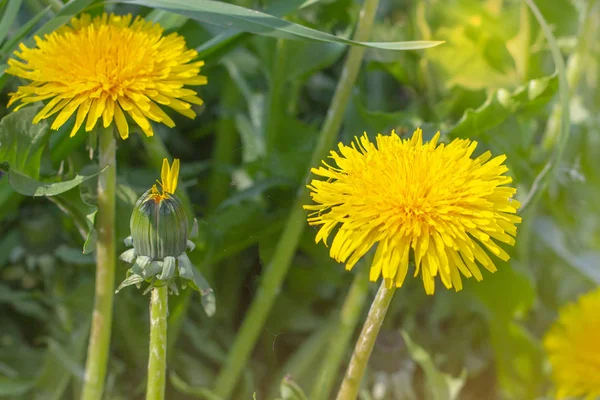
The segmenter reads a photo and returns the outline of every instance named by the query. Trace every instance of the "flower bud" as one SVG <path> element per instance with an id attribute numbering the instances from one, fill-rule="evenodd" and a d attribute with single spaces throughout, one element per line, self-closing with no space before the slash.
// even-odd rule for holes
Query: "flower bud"
<path id="1" fill-rule="evenodd" d="M 130 221 L 131 235 L 137 254 L 149 257 L 154 260 L 163 259 L 168 256 L 176 257 L 185 252 L 188 238 L 188 221 L 180 201 L 175 195 L 156 193 L 154 188 L 144 193 L 136 203 Z"/>
<path id="2" fill-rule="evenodd" d="M 151 283 L 145 292 L 155 287 L 168 285 L 171 292 L 178 293 L 178 288 L 174 281 L 180 277 L 182 289 L 188 285 L 197 290 L 203 295 L 203 305 L 206 312 L 209 316 L 215 313 L 215 299 L 211 289 L 204 278 L 191 262 L 186 252 L 194 249 L 195 245 L 189 239 L 194 233 L 195 229 L 190 232 L 187 218 L 181 202 L 174 193 L 176 189 L 180 162 L 176 159 L 171 168 L 165 158 L 162 169 L 160 185 L 162 192 L 155 185 L 141 196 L 136 203 L 130 219 L 131 236 L 125 238 L 125 244 L 131 248 L 119 256 L 124 261 L 134 265 L 127 272 L 127 277 L 118 288 L 117 292 L 125 286 L 134 285 L 140 287 L 143 281 Z"/>

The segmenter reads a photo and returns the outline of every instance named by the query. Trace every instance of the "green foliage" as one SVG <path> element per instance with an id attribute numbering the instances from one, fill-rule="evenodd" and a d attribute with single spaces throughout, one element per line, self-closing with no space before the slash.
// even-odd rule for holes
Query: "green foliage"
<path id="1" fill-rule="evenodd" d="M 409 352 L 414 361 L 417 362 L 424 372 L 427 380 L 427 388 L 433 399 L 438 400 L 446 399 L 451 400 L 457 399 L 466 379 L 466 370 L 464 370 L 458 378 L 455 378 L 438 370 L 438 369 L 428 352 L 413 341 L 406 332 L 402 332 L 402 336 Z"/>
<path id="2" fill-rule="evenodd" d="M 356 26 L 359 2 L 347 0 L 319 1 L 286 1 L 133 0 L 11 1 L 0 2 L 0 295 L 0 399 L 78 399 L 93 296 L 97 158 L 94 139 L 83 131 L 69 139 L 72 121 L 52 133 L 47 122 L 31 123 L 40 106 L 28 106 L 17 112 L 6 109 L 7 96 L 23 82 L 5 73 L 7 62 L 21 41 L 34 47 L 34 36 L 51 32 L 82 11 L 140 15 L 162 24 L 170 32 L 180 32 L 204 61 L 209 84 L 198 89 L 206 105 L 194 109 L 199 115 L 193 122 L 174 115 L 175 129 L 154 125 L 156 136 L 150 140 L 135 134 L 118 144 L 117 253 L 126 250 L 122 240 L 129 235 L 129 219 L 136 199 L 156 181 L 163 156 L 183 160 L 179 192 L 189 218 L 199 218 L 199 234 L 188 260 L 203 277 L 200 286 L 214 288 L 214 298 L 201 297 L 187 289 L 170 298 L 167 398 L 222 400 L 212 390 L 251 303 L 259 294 L 259 283 L 270 266 L 296 194 L 304 192 L 311 159 L 349 47 L 356 45 L 347 39 Z M 420 281 L 409 276 L 393 302 L 364 379 L 360 399 L 424 398 L 431 399 L 543 398 L 554 394 L 541 340 L 560 306 L 600 284 L 600 169 L 599 108 L 597 35 L 598 1 L 537 1 L 538 15 L 519 1 L 425 0 L 413 2 L 381 2 L 371 38 L 361 45 L 368 49 L 336 138 L 345 143 L 362 134 L 410 133 L 420 125 L 428 138 L 440 129 L 444 142 L 456 137 L 477 139 L 477 153 L 506 154 L 518 199 L 525 204 L 515 246 L 507 263 L 495 259 L 498 271 L 477 282 L 470 278 L 460 294 L 439 289 L 433 297 L 424 295 Z M 335 327 L 353 276 L 329 257 L 329 248 L 314 243 L 315 230 L 305 225 L 298 245 L 290 249 L 292 264 L 265 324 L 232 398 L 302 400 L 315 386 L 328 344 L 337 339 Z M 143 399 L 148 328 L 148 299 L 134 290 L 123 290 L 115 299 L 115 316 L 106 399 Z M 332 386 L 337 389 L 353 347 L 347 346 Z M 116 281 L 124 281 L 129 265 L 118 264 Z M 220 304 L 212 318 L 206 315 L 213 299 Z"/>

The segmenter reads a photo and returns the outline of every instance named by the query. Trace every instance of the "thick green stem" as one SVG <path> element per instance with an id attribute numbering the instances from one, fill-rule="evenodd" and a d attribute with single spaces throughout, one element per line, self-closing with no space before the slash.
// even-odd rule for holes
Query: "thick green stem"
<path id="1" fill-rule="evenodd" d="M 165 397 L 167 341 L 168 290 L 167 285 L 160 287 L 155 287 L 152 291 L 150 309 L 150 342 L 147 381 L 146 400 L 163 400 Z"/>
<path id="2" fill-rule="evenodd" d="M 218 395 L 224 398 L 229 398 L 234 389 L 240 374 L 249 357 L 277 296 L 280 292 L 283 281 L 288 271 L 302 233 L 306 224 L 306 215 L 302 206 L 309 203 L 310 199 L 306 190 L 300 190 L 293 205 L 272 259 L 268 266 L 262 278 L 255 298 L 237 335 L 226 362 L 216 382 L 215 390 Z M 312 155 L 310 165 L 317 165 L 322 159 L 326 157 L 329 150 L 334 144 L 343 119 L 344 113 L 357 77 L 359 72 L 365 48 L 361 47 L 352 47 L 349 51 L 345 64 L 317 144 Z M 379 0 L 365 0 L 362 7 L 354 40 L 365 41 L 369 39 Z M 310 174 L 304 181 L 310 181 Z"/>
<path id="3" fill-rule="evenodd" d="M 335 329 L 330 337 L 325 357 L 322 364 L 309 398 L 312 400 L 327 400 L 338 374 L 339 367 L 348 347 L 348 344 L 355 330 L 360 316 L 364 307 L 366 298 L 368 293 L 369 282 L 368 275 L 369 268 L 367 267 L 355 275 L 354 279 L 337 320 Z"/>
<path id="4" fill-rule="evenodd" d="M 364 372 L 372 351 L 377 337 L 394 294 L 395 287 L 388 289 L 383 280 L 373 302 L 366 320 L 360 335 L 357 341 L 352 357 L 336 399 L 339 400 L 353 400 L 357 397 Z"/>
<path id="5" fill-rule="evenodd" d="M 99 128 L 99 167 L 102 171 L 98 178 L 97 199 L 98 209 L 96 220 L 97 237 L 96 250 L 96 270 L 95 299 L 87 357 L 82 400 L 100 400 L 102 396 L 110 351 L 110 344 L 112 320 L 115 270 L 115 202 L 116 180 L 116 144 L 112 125 L 108 128 Z"/>

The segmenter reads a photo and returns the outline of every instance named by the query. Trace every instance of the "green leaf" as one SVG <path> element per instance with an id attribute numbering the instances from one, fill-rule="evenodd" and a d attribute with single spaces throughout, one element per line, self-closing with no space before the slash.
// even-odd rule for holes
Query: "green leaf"
<path id="1" fill-rule="evenodd" d="M 78 186 L 82 183 L 98 175 L 101 171 L 85 175 L 78 175 L 71 180 L 58 182 L 41 182 L 17 171 L 11 168 L 7 168 L 7 164 L 0 164 L 0 170 L 3 170 L 9 174 L 9 181 L 14 190 L 23 195 L 36 197 L 41 196 L 54 196 L 68 191 Z"/>
<path id="2" fill-rule="evenodd" d="M 286 376 L 282 380 L 280 388 L 281 394 L 281 399 L 284 400 L 308 400 L 308 399 L 298 384 L 294 382 L 291 378 Z"/>
<path id="3" fill-rule="evenodd" d="M 44 365 L 36 382 L 34 399 L 39 400 L 60 400 L 65 398 L 69 383 L 72 377 L 76 377 L 79 382 L 83 380 L 85 372 L 80 362 L 83 357 L 83 353 L 87 342 L 89 327 L 89 323 L 84 323 L 78 330 L 72 333 L 68 345 L 63 345 L 53 338 L 48 338 L 48 351 L 46 352 Z"/>
<path id="4" fill-rule="evenodd" d="M 557 73 L 553 75 L 529 81 L 528 83 L 517 88 L 512 93 L 504 89 L 495 90 L 490 94 L 485 102 L 478 109 L 467 109 L 461 118 L 447 133 L 454 137 L 476 137 L 488 130 L 499 125 L 508 118 L 516 113 L 525 112 L 530 112 L 541 107 L 550 101 L 557 91 L 558 87 L 558 78 Z"/>
<path id="5" fill-rule="evenodd" d="M 6 115 L 0 122 L 0 163 L 8 163 L 11 170 L 19 172 L 35 179 L 39 177 L 40 164 L 42 153 L 46 145 L 49 132 L 49 128 L 47 122 L 43 121 L 37 124 L 32 123 L 34 117 L 40 109 L 40 105 L 39 106 L 26 107 L 16 112 Z"/>
<path id="6" fill-rule="evenodd" d="M 22 0 L 12 0 L 8 2 L 8 5 L 4 9 L 4 13 L 0 22 L 0 43 L 2 43 L 6 37 L 8 33 L 10 28 L 14 22 L 19 10 L 21 6 Z"/>
<path id="7" fill-rule="evenodd" d="M 8 232 L 3 232 L 0 239 L 0 269 L 6 264 L 9 258 L 12 249 L 18 246 L 20 242 L 19 234 L 18 234 L 17 230 L 12 230 Z"/>
<path id="8" fill-rule="evenodd" d="M 433 47 L 443 43 L 438 41 L 375 42 L 358 42 L 336 36 L 300 25 L 276 17 L 272 15 L 228 3 L 210 0 L 119 0 L 123 3 L 141 5 L 164 10 L 183 15 L 203 22 L 228 28 L 234 28 L 245 32 L 287 39 L 300 40 L 308 40 L 356 45 L 380 49 L 395 50 L 413 50 Z"/>
<path id="9" fill-rule="evenodd" d="M 460 392 L 466 381 L 467 374 L 465 369 L 457 379 L 448 374 L 441 372 L 437 367 L 426 350 L 421 347 L 413 341 L 406 332 L 402 331 L 402 335 L 407 348 L 413 360 L 417 362 L 424 372 L 427 380 L 427 387 L 431 393 L 434 400 L 450 400 L 457 399 Z"/>
<path id="10" fill-rule="evenodd" d="M 20 27 L 15 34 L 4 43 L 0 49 L 0 54 L 1 52 L 3 56 L 7 56 L 13 49 L 39 22 L 47 13 L 50 9 L 49 5 Z"/>
<path id="11" fill-rule="evenodd" d="M 575 252 L 570 249 L 567 244 L 570 237 L 565 229 L 559 227 L 550 217 L 538 217 L 534 222 L 534 228 L 538 237 L 548 248 L 548 249 L 556 254 L 570 266 L 574 268 L 581 274 L 596 284 L 600 286 L 600 270 L 597 265 L 600 265 L 600 252 L 596 251 Z"/>
<path id="12" fill-rule="evenodd" d="M 314 73 L 324 69 L 335 63 L 343 54 L 346 47 L 338 43 L 325 43 L 303 42 L 292 42 L 286 44 L 289 57 L 286 63 L 286 75 L 288 81 L 302 80 L 307 78 Z"/>
<path id="13" fill-rule="evenodd" d="M 85 241 L 83 247 L 83 253 L 88 254 L 92 252 L 95 246 L 96 237 L 97 233 L 94 227 L 95 216 L 97 212 L 97 207 L 84 199 L 79 188 L 75 188 L 57 196 L 47 198 L 54 203 L 66 214 L 71 217 L 82 237 Z"/>
<path id="14" fill-rule="evenodd" d="M 481 282 L 469 282 L 465 286 L 466 290 L 473 292 L 476 296 L 487 308 L 487 319 L 490 326 L 490 338 L 494 352 L 499 382 L 509 398 L 534 398 L 539 385 L 542 379 L 541 370 L 542 357 L 540 348 L 535 344 L 535 340 L 521 327 L 515 321 L 516 315 L 525 315 L 532 306 L 535 299 L 535 292 L 531 278 L 526 274 L 514 268 L 518 265 L 513 260 L 511 264 L 504 262 L 496 262 L 498 269 L 493 275 L 485 276 Z"/>
<path id="15" fill-rule="evenodd" d="M 35 382 L 30 380 L 22 380 L 0 377 L 0 396 L 22 396 L 27 392 L 34 386 Z"/>
<path id="16" fill-rule="evenodd" d="M 173 371 L 170 375 L 170 381 L 176 390 L 177 390 L 181 393 L 193 396 L 194 397 L 206 400 L 223 400 L 222 398 L 207 388 L 193 387 L 188 384 L 175 373 Z"/>
<path id="17" fill-rule="evenodd" d="M 96 0 L 73 0 L 62 7 L 55 17 L 43 25 L 40 29 L 36 31 L 34 36 L 38 36 L 43 37 L 43 35 L 51 33 L 69 21 L 75 16 L 83 11 Z M 26 44 L 30 46 L 34 43 L 33 40 L 29 39 Z"/>

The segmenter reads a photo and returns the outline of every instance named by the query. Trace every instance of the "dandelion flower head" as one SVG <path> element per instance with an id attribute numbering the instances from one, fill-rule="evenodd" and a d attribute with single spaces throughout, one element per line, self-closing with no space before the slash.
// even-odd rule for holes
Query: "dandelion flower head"
<path id="1" fill-rule="evenodd" d="M 28 104 L 40 101 L 48 101 L 34 119 L 35 123 L 55 115 L 51 128 L 57 130 L 76 114 L 72 137 L 85 122 L 85 131 L 91 131 L 101 117 L 104 128 L 109 127 L 114 122 L 120 135 L 124 140 L 129 134 L 127 115 L 150 137 L 153 131 L 150 121 L 162 123 L 170 127 L 175 125 L 173 121 L 160 106 L 166 106 L 191 119 L 196 116 L 191 104 L 204 104 L 195 91 L 184 86 L 203 85 L 207 83 L 206 77 L 199 74 L 204 61 L 193 61 L 197 54 L 195 50 L 187 48 L 183 37 L 175 33 L 163 37 L 163 30 L 159 25 L 139 17 L 134 18 L 130 15 L 120 16 L 106 13 L 95 17 L 85 14 L 71 20 L 70 24 L 42 38 L 35 36 L 36 47 L 29 48 L 21 42 L 19 51 L 15 51 L 16 58 L 9 59 L 7 73 L 26 79 L 30 82 L 10 94 L 9 106 L 18 102 L 16 110 Z"/>
<path id="2" fill-rule="evenodd" d="M 402 139 L 394 132 L 387 136 L 378 135 L 374 144 L 365 134 L 349 146 L 339 144 L 339 152 L 332 151 L 330 155 L 336 166 L 323 162 L 323 166 L 311 169 L 313 174 L 324 179 L 313 179 L 308 188 L 315 204 L 304 207 L 311 212 L 308 219 L 309 224 L 320 227 L 316 236 L 316 242 L 326 242 L 330 235 L 334 236 L 330 246 L 330 254 L 336 261 L 346 263 L 346 268 L 351 269 L 373 246 L 377 245 L 370 271 L 370 279 L 376 282 L 382 275 L 388 287 L 403 285 L 411 259 L 415 266 L 414 276 L 421 274 L 426 293 L 433 294 L 435 287 L 434 278 L 439 275 L 446 288 L 462 289 L 461 274 L 481 281 L 482 275 L 479 265 L 493 272 L 497 269 L 488 252 L 503 260 L 508 260 L 509 256 L 496 242 L 514 245 L 517 226 L 521 219 L 515 214 L 520 204 L 512 198 L 517 189 L 505 186 L 513 180 L 503 174 L 509 170 L 503 163 L 507 159 L 504 155 L 492 158 L 489 151 L 476 158 L 471 158 L 478 143 L 465 139 L 456 139 L 447 145 L 438 143 L 439 131 L 429 143 L 423 143 L 421 130 L 417 128 L 411 139 Z"/>
<path id="3" fill-rule="evenodd" d="M 594 291 L 581 296 L 576 303 L 569 304 L 559 309 L 559 316 L 546 335 L 543 343 L 550 362 L 552 366 L 553 376 L 557 389 L 557 399 L 581 397 L 591 400 L 600 397 L 600 287 Z"/>

